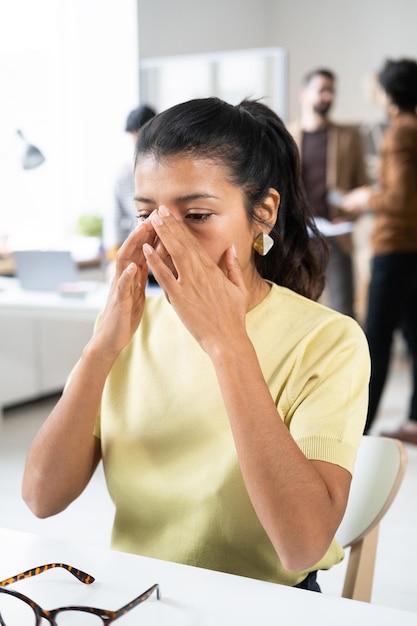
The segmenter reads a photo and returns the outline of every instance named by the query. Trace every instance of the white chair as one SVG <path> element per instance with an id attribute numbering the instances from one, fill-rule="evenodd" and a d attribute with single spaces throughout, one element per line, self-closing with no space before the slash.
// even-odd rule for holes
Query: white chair
<path id="1" fill-rule="evenodd" d="M 407 464 L 407 457 L 404 445 L 398 440 L 384 437 L 364 436 L 359 447 L 346 512 L 335 536 L 344 548 L 350 548 L 350 552 L 344 582 L 342 597 L 369 602 L 371 597 L 378 539 L 379 524 L 394 500 L 401 484 Z"/>

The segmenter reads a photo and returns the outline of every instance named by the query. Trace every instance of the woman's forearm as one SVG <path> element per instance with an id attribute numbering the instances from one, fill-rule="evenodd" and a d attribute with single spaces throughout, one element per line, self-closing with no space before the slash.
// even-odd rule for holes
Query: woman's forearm
<path id="1" fill-rule="evenodd" d="M 150 236 L 144 223 L 127 238 L 118 253 L 115 272 L 106 304 L 94 333 L 87 345 L 68 385 L 59 401 L 33 441 L 28 452 L 22 487 L 23 498 L 36 515 L 43 517 L 55 514 L 64 509 L 82 492 L 94 472 L 101 457 L 100 442 L 92 433 L 106 379 L 119 353 L 130 341 L 140 322 L 145 302 L 145 288 L 147 276 L 147 268 L 143 261 L 142 244 Z"/>
<path id="2" fill-rule="evenodd" d="M 290 570 L 306 569 L 317 562 L 325 553 L 341 520 L 347 499 L 351 475 L 341 467 L 318 461 L 310 461 L 304 456 L 281 419 L 263 377 L 252 343 L 248 339 L 238 345 L 222 347 L 211 355 L 227 410 L 244 480 L 251 500 L 258 517 L 285 567 Z"/>
<path id="3" fill-rule="evenodd" d="M 95 349 L 93 340 L 87 345 L 72 378 L 54 409 L 44 423 L 32 442 L 27 457 L 22 486 L 22 496 L 29 507 L 38 517 L 47 517 L 63 510 L 82 492 L 95 470 L 100 459 L 100 442 L 93 434 L 94 423 L 96 418 L 105 381 L 112 363 L 104 358 L 103 354 Z"/>

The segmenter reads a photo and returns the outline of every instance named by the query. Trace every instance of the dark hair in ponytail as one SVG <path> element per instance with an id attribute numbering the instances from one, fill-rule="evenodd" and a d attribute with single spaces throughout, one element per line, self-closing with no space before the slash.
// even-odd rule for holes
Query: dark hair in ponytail
<path id="1" fill-rule="evenodd" d="M 242 188 L 245 198 L 245 208 L 250 220 L 258 220 L 255 210 L 269 194 L 270 187 L 276 189 L 280 194 L 281 200 L 276 224 L 269 224 L 275 244 L 265 257 L 255 254 L 256 267 L 262 277 L 313 299 L 318 299 L 324 287 L 324 273 L 327 260 L 327 245 L 315 226 L 304 191 L 301 179 L 299 154 L 295 143 L 281 119 L 267 106 L 257 101 L 245 100 L 235 107 L 217 98 L 206 98 L 193 100 L 176 105 L 154 117 L 139 133 L 136 149 L 135 162 L 142 156 L 150 153 L 157 159 L 183 154 L 198 158 L 212 160 L 224 167 L 232 184 Z"/>

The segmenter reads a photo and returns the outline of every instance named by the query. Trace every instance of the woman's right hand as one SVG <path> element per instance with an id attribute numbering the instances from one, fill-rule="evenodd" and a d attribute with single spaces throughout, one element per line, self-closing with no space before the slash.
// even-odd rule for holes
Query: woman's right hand
<path id="1" fill-rule="evenodd" d="M 142 248 L 145 242 L 155 246 L 156 236 L 151 221 L 144 221 L 128 237 L 117 253 L 114 274 L 107 301 L 96 330 L 87 345 L 60 399 L 34 439 L 29 449 L 23 479 L 22 490 L 24 499 L 33 512 L 40 517 L 54 515 L 63 510 L 80 494 L 88 483 L 100 459 L 101 454 L 100 441 L 92 434 L 100 404 L 104 385 L 108 374 L 119 352 L 127 345 L 138 326 L 143 312 L 148 269 Z"/>
<path id="2" fill-rule="evenodd" d="M 142 249 L 144 243 L 155 244 L 155 232 L 149 219 L 140 224 L 127 238 L 118 251 L 116 257 L 114 274 L 106 304 L 101 315 L 96 331 L 91 342 L 110 358 L 114 358 L 129 342 L 140 322 L 145 304 L 145 292 L 148 276 L 148 267 Z"/>

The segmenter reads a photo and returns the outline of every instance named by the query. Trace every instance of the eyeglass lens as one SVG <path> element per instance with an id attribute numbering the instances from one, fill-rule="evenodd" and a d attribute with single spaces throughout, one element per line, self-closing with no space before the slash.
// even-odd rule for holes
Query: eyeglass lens
<path id="1" fill-rule="evenodd" d="M 4 626 L 36 626 L 36 615 L 30 605 L 20 599 L 8 594 L 0 593 L 0 617 L 1 615 L 0 625 L 3 621 Z"/>
<path id="2" fill-rule="evenodd" d="M 0 626 L 36 626 L 36 614 L 30 605 L 15 596 L 1 593 L 0 596 Z M 101 617 L 85 611 L 63 610 L 56 615 L 55 621 L 58 626 L 102 626 L 103 624 Z"/>
<path id="3" fill-rule="evenodd" d="M 91 613 L 86 612 L 82 611 L 73 611 L 72 610 L 59 612 L 56 616 L 55 619 L 58 626 L 103 626 L 103 620 L 98 616 Z"/>

